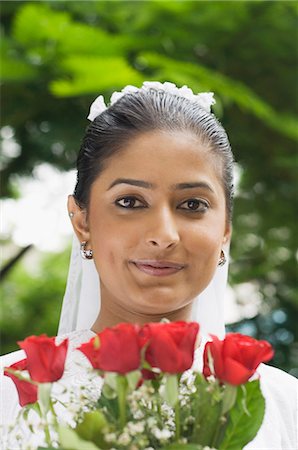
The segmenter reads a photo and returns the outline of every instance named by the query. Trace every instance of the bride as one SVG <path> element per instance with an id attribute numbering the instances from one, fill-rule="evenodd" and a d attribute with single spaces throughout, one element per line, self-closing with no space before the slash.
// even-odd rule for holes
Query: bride
<path id="1" fill-rule="evenodd" d="M 140 89 L 129 85 L 120 93 L 113 93 L 110 106 L 106 108 L 102 95 L 91 106 L 89 118 L 91 122 L 82 143 L 77 164 L 77 181 L 74 193 L 68 200 L 68 210 L 75 234 L 69 274 L 59 328 L 59 338 L 68 336 L 70 340 L 66 376 L 72 382 L 82 375 L 76 371 L 74 348 L 105 328 L 121 322 L 129 322 L 142 324 L 166 318 L 170 320 L 197 320 L 200 324 L 201 335 L 194 361 L 200 367 L 203 348 L 209 333 L 224 337 L 223 304 L 227 273 L 227 257 L 231 233 L 233 186 L 233 157 L 226 133 L 210 110 L 214 100 L 211 93 L 195 95 L 185 86 L 179 89 L 171 83 L 145 82 Z M 258 370 L 266 403 L 265 419 L 257 435 L 244 449 L 293 450 L 297 448 L 297 380 L 278 369 L 262 364 Z M 2 377 L 2 421 L 7 423 L 13 420 L 19 407 L 15 387 L 9 377 Z M 2 357 L 3 367 L 24 358 L 24 354 L 20 351 Z"/>

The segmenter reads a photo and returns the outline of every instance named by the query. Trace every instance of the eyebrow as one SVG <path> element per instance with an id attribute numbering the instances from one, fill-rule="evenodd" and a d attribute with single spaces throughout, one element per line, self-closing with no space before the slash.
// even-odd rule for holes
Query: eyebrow
<path id="1" fill-rule="evenodd" d="M 115 180 L 114 181 L 109 187 L 108 190 L 115 186 L 115 185 L 122 184 L 127 184 L 135 186 L 143 187 L 149 189 L 153 189 L 157 186 L 154 184 L 140 180 L 130 179 L 123 178 L 119 178 Z"/>
<path id="2" fill-rule="evenodd" d="M 214 193 L 214 191 L 208 183 L 204 182 L 193 182 L 189 183 L 180 183 L 173 186 L 171 187 L 175 190 L 179 190 L 197 188 L 202 188 L 208 190 L 213 193 Z"/>
<path id="3" fill-rule="evenodd" d="M 122 178 L 118 178 L 112 182 L 108 189 L 109 190 L 116 185 L 121 184 L 127 184 L 135 186 L 142 187 L 148 189 L 155 189 L 156 185 L 152 183 L 141 180 Z M 208 190 L 213 193 L 214 193 L 214 191 L 208 183 L 204 182 L 189 182 L 187 183 L 179 183 L 171 186 L 172 191 L 173 190 L 181 190 L 197 188 L 202 188 Z"/>

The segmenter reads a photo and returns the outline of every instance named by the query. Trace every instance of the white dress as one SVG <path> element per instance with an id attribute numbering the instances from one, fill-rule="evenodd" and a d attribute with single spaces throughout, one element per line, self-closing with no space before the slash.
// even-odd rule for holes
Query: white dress
<path id="1" fill-rule="evenodd" d="M 265 417 L 262 425 L 253 441 L 246 445 L 243 450 L 298 450 L 298 380 L 282 371 L 262 363 L 258 369 L 261 379 L 261 387 L 266 403 Z M 95 334 L 89 330 L 71 332 L 64 336 L 59 336 L 59 341 L 66 337 L 69 337 L 69 348 L 64 376 L 61 380 L 69 386 L 81 385 L 86 383 L 87 378 L 81 366 L 88 365 L 86 358 L 79 352 L 73 350 L 81 343 L 86 342 Z M 17 392 L 11 379 L 1 375 L 0 407 L 1 413 L 0 418 L 4 428 L 15 419 L 19 409 Z M 1 369 L 23 358 L 25 353 L 21 350 L 1 357 Z M 202 370 L 203 363 L 202 359 L 204 346 L 209 338 L 204 338 L 200 346 L 196 351 L 193 368 Z M 4 432 L 2 435 L 1 450 L 23 450 L 27 448 L 34 448 L 34 442 L 26 443 L 27 447 L 7 447 L 7 437 Z"/>

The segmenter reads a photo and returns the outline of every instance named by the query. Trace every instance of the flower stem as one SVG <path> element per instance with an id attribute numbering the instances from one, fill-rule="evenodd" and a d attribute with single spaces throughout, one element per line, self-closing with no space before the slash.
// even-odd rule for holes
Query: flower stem
<path id="1" fill-rule="evenodd" d="M 126 423 L 126 395 L 127 381 L 125 377 L 125 376 L 118 374 L 117 377 L 117 386 L 118 400 L 119 416 L 121 429 L 123 429 Z"/>
<path id="2" fill-rule="evenodd" d="M 44 429 L 45 435 L 45 439 L 48 446 L 51 447 L 52 445 L 51 437 L 50 435 L 49 426 L 47 422 L 46 421 Z"/>
<path id="3" fill-rule="evenodd" d="M 49 427 L 47 420 L 47 412 L 44 412 L 39 403 L 38 401 L 36 404 L 37 409 L 42 420 L 43 430 L 44 428 L 45 438 L 46 443 L 50 448 L 52 445 L 51 438 L 50 434 Z"/>
<path id="4" fill-rule="evenodd" d="M 175 408 L 175 425 L 176 423 L 175 437 L 177 441 L 180 439 L 181 428 L 180 419 L 180 406 L 179 401 L 177 401 L 174 408 Z"/>
<path id="5" fill-rule="evenodd" d="M 58 428 L 58 421 L 56 412 L 53 405 L 52 400 L 50 403 L 50 409 L 52 413 L 55 426 L 56 427 Z"/>

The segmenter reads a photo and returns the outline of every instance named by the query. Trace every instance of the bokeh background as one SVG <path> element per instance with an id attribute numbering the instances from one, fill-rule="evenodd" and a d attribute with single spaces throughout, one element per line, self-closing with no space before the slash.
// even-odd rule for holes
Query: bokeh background
<path id="1" fill-rule="evenodd" d="M 277 350 L 272 364 L 298 376 L 298 356 L 297 222 L 297 52 L 297 3 L 288 1 L 53 1 L 2 1 L 1 44 L 1 69 L 2 91 L 1 126 L 2 243 L 1 311 L 0 324 L 3 353 L 17 349 L 16 341 L 30 334 L 56 334 L 67 273 L 71 241 L 71 229 L 66 213 L 66 195 L 72 192 L 75 180 L 75 159 L 85 127 L 89 105 L 99 93 L 103 93 L 107 101 L 114 90 L 119 90 L 127 84 L 140 86 L 144 80 L 170 81 L 180 85 L 187 84 L 195 91 L 214 91 L 217 102 L 214 111 L 228 132 L 236 160 L 237 185 L 226 319 L 229 329 L 269 340 Z"/>

